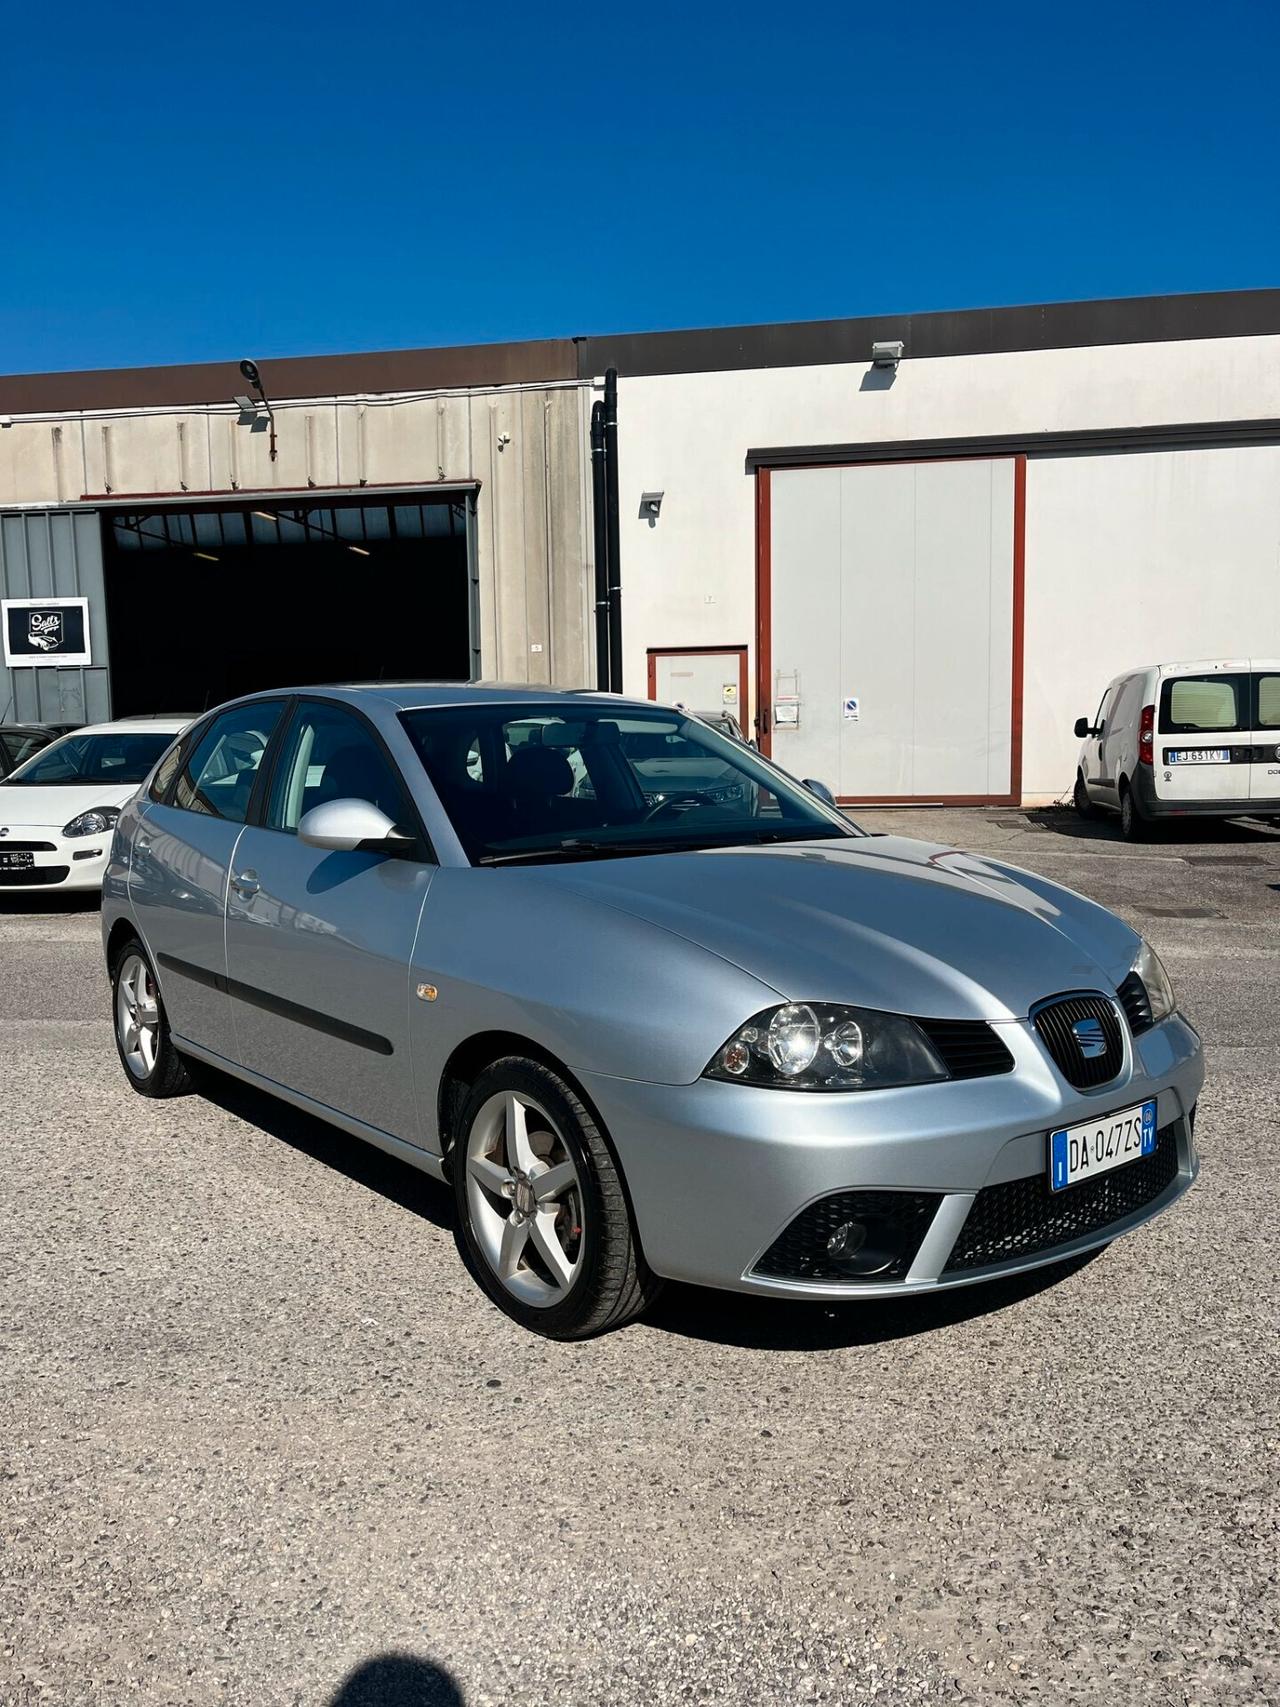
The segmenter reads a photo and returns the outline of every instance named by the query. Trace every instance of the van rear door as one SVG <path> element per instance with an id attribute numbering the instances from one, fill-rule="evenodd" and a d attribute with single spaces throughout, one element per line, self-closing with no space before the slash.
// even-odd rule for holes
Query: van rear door
<path id="1" fill-rule="evenodd" d="M 1249 795 L 1252 802 L 1265 802 L 1271 810 L 1280 811 L 1280 666 L 1256 669 L 1253 673 L 1253 728 L 1250 736 L 1251 754 Z"/>
<path id="2" fill-rule="evenodd" d="M 1246 783 L 1252 686 L 1247 667 L 1166 676 L 1160 680 L 1153 759 L 1156 798 L 1174 805 L 1185 802 L 1188 806 L 1246 799 L 1249 791 Z"/>

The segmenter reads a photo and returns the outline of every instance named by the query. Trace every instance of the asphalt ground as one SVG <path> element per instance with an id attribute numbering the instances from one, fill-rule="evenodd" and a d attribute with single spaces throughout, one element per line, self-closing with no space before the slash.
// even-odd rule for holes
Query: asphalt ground
<path id="1" fill-rule="evenodd" d="M 224 1080 L 207 1096 L 151 1104 L 130 1094 L 113 1053 L 95 910 L 29 899 L 0 901 L 0 1080 L 5 1151 L 0 1217 L 0 1702 L 473 1706 L 503 1703 L 1045 1702 L 1164 1707 L 1280 1700 L 1280 1344 L 1277 1293 L 1280 1072 L 1280 832 L 1211 825 L 1141 848 L 1055 813 L 897 811 L 862 814 L 865 823 L 997 852 L 1114 906 L 1154 941 L 1207 1045 L 1210 1076 L 1200 1109 L 1201 1181 L 1173 1211 L 1085 1264 L 936 1299 L 827 1309 L 670 1288 L 648 1319 L 588 1345 L 557 1346 L 519 1331 L 485 1301 L 458 1262 L 444 1189 L 327 1127 Z"/>

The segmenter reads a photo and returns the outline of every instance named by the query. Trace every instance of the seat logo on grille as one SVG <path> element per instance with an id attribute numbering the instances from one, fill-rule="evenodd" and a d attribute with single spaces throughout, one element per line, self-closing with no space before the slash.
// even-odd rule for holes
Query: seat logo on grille
<path id="1" fill-rule="evenodd" d="M 1094 1017 L 1087 1017 L 1073 1023 L 1072 1031 L 1081 1054 L 1084 1059 L 1093 1059 L 1104 1055 L 1107 1050 L 1107 1043 L 1104 1031 L 1100 1020 Z"/>

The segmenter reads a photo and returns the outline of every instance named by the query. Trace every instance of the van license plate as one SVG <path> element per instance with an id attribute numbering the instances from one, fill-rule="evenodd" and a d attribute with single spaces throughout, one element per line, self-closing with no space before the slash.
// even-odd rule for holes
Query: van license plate
<path id="1" fill-rule="evenodd" d="M 1230 763 L 1230 749 L 1224 748 L 1207 749 L 1196 749 L 1171 750 L 1168 755 L 1168 762 L 1176 764 L 1221 764 Z"/>
<path id="2" fill-rule="evenodd" d="M 1049 1182 L 1052 1191 L 1058 1191 L 1151 1154 L 1156 1148 L 1156 1099 L 1151 1099 L 1143 1104 L 1110 1114 L 1092 1122 L 1053 1132 L 1049 1141 Z"/>

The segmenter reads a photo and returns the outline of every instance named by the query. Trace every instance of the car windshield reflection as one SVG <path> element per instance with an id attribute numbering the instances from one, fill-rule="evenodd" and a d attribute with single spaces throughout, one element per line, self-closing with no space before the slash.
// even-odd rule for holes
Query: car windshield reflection
<path id="1" fill-rule="evenodd" d="M 473 865 L 615 857 L 747 844 L 858 836 L 860 831 L 750 749 L 718 733 L 699 718 L 669 709 L 555 704 L 473 705 L 405 712 L 402 721 Z"/>

